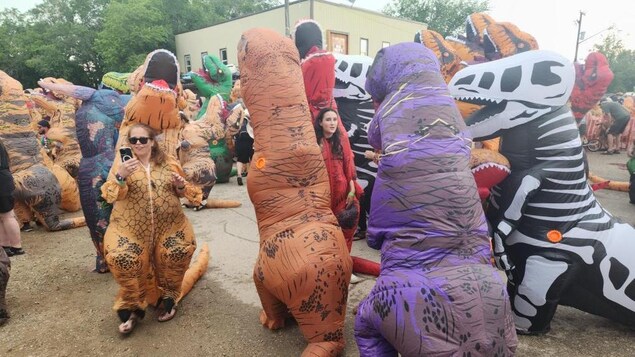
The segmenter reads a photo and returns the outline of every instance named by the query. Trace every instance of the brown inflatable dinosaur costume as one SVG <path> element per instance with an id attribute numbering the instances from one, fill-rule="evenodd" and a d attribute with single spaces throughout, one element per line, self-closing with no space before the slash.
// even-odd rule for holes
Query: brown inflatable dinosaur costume
<path id="1" fill-rule="evenodd" d="M 260 317 L 261 323 L 269 329 L 283 328 L 285 318 L 290 314 L 295 318 L 302 333 L 309 343 L 302 356 L 335 356 L 343 350 L 345 344 L 343 331 L 352 262 L 341 230 L 330 208 L 329 182 L 320 149 L 317 145 L 303 83 L 298 52 L 292 41 L 269 29 L 258 28 L 244 32 L 238 46 L 238 59 L 241 70 L 241 89 L 243 98 L 250 111 L 255 140 L 255 152 L 249 173 L 248 193 L 256 211 L 260 235 L 260 251 L 254 270 L 254 280 L 263 308 Z"/>
<path id="2" fill-rule="evenodd" d="M 179 93 L 178 63 L 173 54 L 166 50 L 156 50 L 148 55 L 140 73 L 143 79 L 139 90 L 126 106 L 117 146 L 116 156 L 106 182 L 101 188 L 102 196 L 108 203 L 114 203 L 109 226 L 104 237 L 104 255 L 110 270 L 120 285 L 119 293 L 114 306 L 115 310 L 145 310 L 147 305 L 156 303 L 159 296 L 177 301 L 205 271 L 209 255 L 202 253 L 196 264 L 189 269 L 193 272 L 186 272 L 196 245 L 192 226 L 182 210 L 178 198 L 171 193 L 172 188 L 165 185 L 155 185 L 155 182 L 167 182 L 158 177 L 176 172 L 181 176 L 186 176 L 177 159 L 176 149 L 180 143 L 179 136 L 181 121 L 179 111 L 185 105 Z M 138 169 L 126 179 L 127 184 L 121 186 L 114 176 L 122 162 L 118 148 L 127 145 L 128 132 L 135 123 L 141 123 L 149 126 L 161 134 L 155 138 L 167 157 L 160 171 L 152 176 Z M 184 195 L 191 202 L 201 205 L 201 188 L 186 181 Z M 150 259 L 162 262 L 156 266 L 150 263 Z"/>
<path id="3" fill-rule="evenodd" d="M 16 201 L 15 211 L 22 223 L 30 221 L 33 215 L 38 222 L 42 223 L 47 230 L 52 231 L 63 230 L 78 227 L 85 225 L 85 220 L 83 216 L 70 219 L 60 220 L 61 211 L 60 207 L 62 200 L 61 194 L 62 190 L 56 177 L 46 164 L 41 154 L 40 145 L 34 133 L 29 128 L 0 122 L 0 137 L 6 145 L 11 163 L 11 169 L 16 185 L 15 197 Z"/>
<path id="4" fill-rule="evenodd" d="M 220 115 L 225 111 L 222 98 L 214 95 L 209 101 L 205 115 L 197 121 L 191 121 L 185 125 L 181 133 L 181 139 L 179 154 L 179 159 L 185 173 L 186 180 L 200 187 L 203 195 L 200 206 L 194 206 L 195 210 L 206 208 L 225 208 L 238 207 L 242 204 L 237 201 L 226 201 L 207 198 L 216 181 L 215 164 L 210 155 L 209 141 L 222 139 L 226 134 L 226 126 L 228 133 L 235 134 L 244 116 L 245 111 L 243 105 L 236 105 L 230 113 L 224 124 Z"/>
<path id="5" fill-rule="evenodd" d="M 60 206 L 70 211 L 77 211 L 79 207 L 79 198 L 76 183 L 65 173 L 60 170 L 49 161 L 45 161 L 40 151 L 40 145 L 31 126 L 31 111 L 28 106 L 29 100 L 24 93 L 22 85 L 4 72 L 0 71 L 0 135 L 7 146 L 11 162 L 11 167 L 16 183 L 16 197 L 15 212 L 22 223 L 28 222 L 34 218 L 44 225 L 47 230 L 60 230 L 83 226 L 85 222 L 83 217 L 67 220 L 59 220 Z M 64 193 L 63 199 L 60 192 Z"/>
<path id="6" fill-rule="evenodd" d="M 48 84 L 73 84 L 65 80 L 48 77 L 37 82 L 43 90 L 43 94 L 32 93 L 30 97 L 31 101 L 35 103 L 42 113 L 50 117 L 51 128 L 47 134 L 47 138 L 52 142 L 51 155 L 54 162 L 64 168 L 73 178 L 77 178 L 81 158 L 81 154 L 75 128 L 75 113 L 82 102 L 72 97 L 69 97 L 60 92 L 49 90 Z"/>

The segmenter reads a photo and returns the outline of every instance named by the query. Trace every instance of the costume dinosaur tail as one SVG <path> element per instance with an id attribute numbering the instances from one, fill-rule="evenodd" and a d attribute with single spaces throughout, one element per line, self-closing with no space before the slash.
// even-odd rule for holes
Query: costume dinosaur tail
<path id="1" fill-rule="evenodd" d="M 229 200 L 215 199 L 207 199 L 207 201 L 205 205 L 206 208 L 233 208 L 240 207 L 242 204 L 238 201 Z"/>
<path id="2" fill-rule="evenodd" d="M 185 273 L 181 286 L 181 294 L 177 300 L 177 302 L 181 301 L 191 290 L 196 282 L 204 275 L 207 270 L 209 262 L 209 248 L 207 243 L 202 245 L 202 246 L 196 261 L 193 265 L 191 265 Z"/>

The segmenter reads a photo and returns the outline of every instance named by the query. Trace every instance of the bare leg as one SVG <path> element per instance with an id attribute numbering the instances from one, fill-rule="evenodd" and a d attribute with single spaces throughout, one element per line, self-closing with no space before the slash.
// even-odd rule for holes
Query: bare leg
<path id="1" fill-rule="evenodd" d="M 9 246 L 15 248 L 21 248 L 20 227 L 16 218 L 13 209 L 9 212 L 0 214 L 0 218 L 1 222 L 0 227 L 0 235 L 2 235 L 2 246 Z"/>

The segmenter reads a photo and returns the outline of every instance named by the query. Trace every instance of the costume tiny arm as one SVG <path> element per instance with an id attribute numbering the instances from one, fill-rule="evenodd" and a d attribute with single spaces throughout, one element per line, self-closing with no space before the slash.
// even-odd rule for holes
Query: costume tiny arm
<path id="1" fill-rule="evenodd" d="M 530 197 L 535 192 L 539 189 L 541 183 L 540 179 L 528 174 L 522 174 L 520 175 L 511 175 L 501 184 L 497 188 L 497 192 L 493 192 L 493 196 L 491 204 L 496 208 L 498 215 L 492 223 L 494 226 L 494 231 L 493 236 L 494 242 L 493 246 L 496 265 L 507 272 L 509 272 L 514 269 L 514 264 L 510 261 L 505 252 L 503 242 L 517 227 Z M 512 200 L 501 201 L 501 196 L 496 193 L 501 191 L 510 192 L 515 192 L 514 196 L 508 196 Z"/>
<path id="2" fill-rule="evenodd" d="M 192 184 L 185 180 L 185 189 L 181 191 L 183 197 L 184 197 L 197 206 L 201 204 L 202 200 L 202 192 L 200 187 Z M 170 157 L 165 160 L 167 160 L 170 167 L 173 172 L 179 175 L 184 178 L 186 177 L 185 173 L 178 162 Z"/>

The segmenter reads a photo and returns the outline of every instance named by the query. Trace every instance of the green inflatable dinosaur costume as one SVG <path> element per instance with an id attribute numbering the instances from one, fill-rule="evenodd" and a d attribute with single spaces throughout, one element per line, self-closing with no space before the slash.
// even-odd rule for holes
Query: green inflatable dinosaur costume
<path id="1" fill-rule="evenodd" d="M 225 103 L 229 100 L 232 87 L 232 77 L 230 69 L 216 56 L 206 55 L 203 58 L 203 68 L 197 72 L 193 72 L 189 73 L 200 95 L 205 98 L 197 117 L 197 121 L 205 115 L 210 99 L 219 94 Z M 232 154 L 228 148 L 226 139 L 222 138 L 217 140 L 210 141 L 209 146 L 211 156 L 215 163 L 217 169 L 216 174 L 217 176 L 216 183 L 227 183 L 231 174 L 232 162 Z"/>

